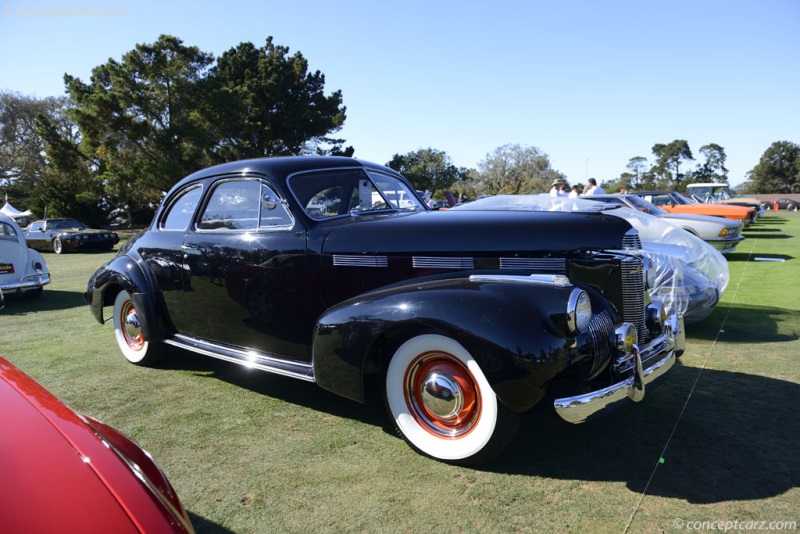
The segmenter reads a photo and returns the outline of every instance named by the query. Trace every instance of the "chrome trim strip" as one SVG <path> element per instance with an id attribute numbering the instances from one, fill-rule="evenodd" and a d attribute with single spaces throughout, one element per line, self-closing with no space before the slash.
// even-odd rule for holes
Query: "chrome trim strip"
<path id="1" fill-rule="evenodd" d="M 343 255 L 333 254 L 333 266 L 340 266 L 365 267 L 388 267 L 388 256 L 375 256 L 353 255 Z"/>
<path id="2" fill-rule="evenodd" d="M 255 351 L 246 351 L 195 338 L 184 334 L 176 334 L 174 337 L 164 340 L 165 343 L 210 357 L 271 373 L 294 378 L 310 382 L 315 382 L 313 365 L 301 362 L 289 361 L 278 357 Z"/>
<path id="3" fill-rule="evenodd" d="M 683 328 L 683 317 L 674 315 L 668 319 L 664 334 L 653 340 L 641 352 L 637 346 L 633 352 L 634 363 L 632 376 L 620 382 L 597 391 L 575 396 L 556 399 L 553 404 L 557 414 L 566 421 L 575 424 L 584 422 L 589 418 L 600 414 L 604 411 L 609 411 L 629 402 L 639 402 L 644 396 L 645 386 L 663 375 L 674 365 L 677 356 L 683 352 L 685 344 L 685 334 Z M 646 364 L 657 358 L 655 363 L 646 368 Z"/>
<path id="4" fill-rule="evenodd" d="M 560 275 L 534 274 L 529 276 L 517 275 L 472 275 L 468 278 L 470 282 L 489 282 L 512 283 L 536 284 L 543 285 L 549 285 L 559 287 L 570 287 L 573 285 L 566 276 Z"/>
<path id="5" fill-rule="evenodd" d="M 187 517 L 179 511 L 167 497 L 161 492 L 156 484 L 148 477 L 140 466 L 109 441 L 92 423 L 87 417 L 81 414 L 77 414 L 80 419 L 89 426 L 97 438 L 123 462 L 134 475 L 145 487 L 168 511 L 173 518 L 179 522 L 186 532 L 191 533 L 195 532 L 193 526 Z M 161 469 L 155 462 L 150 453 L 134 442 L 137 447 L 152 461 L 154 466 L 166 481 L 166 476 Z M 129 437 L 128 441 L 132 441 Z"/>
<path id="6" fill-rule="evenodd" d="M 412 264 L 414 268 L 455 269 L 474 269 L 474 259 L 471 257 L 440 257 L 414 256 L 412 260 Z"/>
<path id="7" fill-rule="evenodd" d="M 525 269 L 547 271 L 555 271 L 562 273 L 566 273 L 566 260 L 563 258 L 514 258 L 500 257 L 500 269 Z"/>

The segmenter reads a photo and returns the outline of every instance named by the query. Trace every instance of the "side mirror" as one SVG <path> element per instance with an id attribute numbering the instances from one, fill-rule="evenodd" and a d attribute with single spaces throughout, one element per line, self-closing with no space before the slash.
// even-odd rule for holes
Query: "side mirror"
<path id="1" fill-rule="evenodd" d="M 262 205 L 264 209 L 269 211 L 274 210 L 277 206 L 277 201 L 274 196 L 270 194 L 266 194 L 262 200 Z"/>

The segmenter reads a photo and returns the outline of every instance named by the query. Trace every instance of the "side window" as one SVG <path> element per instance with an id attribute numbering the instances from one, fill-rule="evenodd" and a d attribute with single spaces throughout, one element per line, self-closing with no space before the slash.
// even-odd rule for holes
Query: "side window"
<path id="1" fill-rule="evenodd" d="M 234 180 L 220 182 L 214 189 L 202 214 L 198 228 L 205 230 L 243 230 L 256 229 L 259 224 L 259 207 L 261 196 L 261 182 L 256 180 Z"/>
<path id="2" fill-rule="evenodd" d="M 343 188 L 339 185 L 327 188 L 313 195 L 306 205 L 305 208 L 308 214 L 314 218 L 325 218 L 339 215 L 343 199 Z"/>
<path id="3" fill-rule="evenodd" d="M 43 223 L 39 222 L 32 224 L 28 230 L 29 231 L 39 231 L 43 230 Z"/>
<path id="4" fill-rule="evenodd" d="M 17 240 L 17 235 L 15 229 L 10 225 L 6 223 L 0 223 L 0 239 L 4 239 Z"/>
<path id="5" fill-rule="evenodd" d="M 289 226 L 293 225 L 293 219 L 286 205 L 270 187 L 262 183 L 261 194 L 261 212 L 259 224 L 260 228 L 267 228 L 281 226 Z"/>
<path id="6" fill-rule="evenodd" d="M 190 223 L 201 196 L 202 190 L 202 186 L 194 186 L 181 194 L 170 206 L 166 215 L 161 222 L 160 229 L 166 231 L 185 231 L 188 227 Z"/>

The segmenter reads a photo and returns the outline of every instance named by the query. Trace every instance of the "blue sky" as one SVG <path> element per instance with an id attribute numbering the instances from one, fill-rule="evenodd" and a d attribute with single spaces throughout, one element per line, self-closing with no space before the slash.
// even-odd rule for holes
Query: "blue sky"
<path id="1" fill-rule="evenodd" d="M 575 182 L 590 176 L 602 181 L 619 176 L 632 156 L 652 157 L 652 145 L 685 138 L 699 162 L 701 145 L 717 143 L 726 149 L 731 182 L 739 185 L 771 143 L 782 139 L 800 144 L 800 0 L 720 1 L 507 1 L 477 3 L 441 1 L 365 2 L 167 2 L 120 0 L 0 0 L 0 88 L 41 97 L 62 94 L 64 72 L 88 81 L 92 68 L 167 33 L 216 56 L 245 40 L 261 46 L 267 36 L 308 58 L 310 68 L 325 73 L 327 91 L 341 90 L 348 113 L 344 128 L 337 135 L 356 148 L 356 157 L 385 164 L 394 154 L 430 147 L 445 151 L 458 166 L 474 167 L 498 146 L 511 143 L 537 147 L 549 155 L 553 166 Z M 88 8 L 117 10 L 116 16 L 98 16 Z"/>

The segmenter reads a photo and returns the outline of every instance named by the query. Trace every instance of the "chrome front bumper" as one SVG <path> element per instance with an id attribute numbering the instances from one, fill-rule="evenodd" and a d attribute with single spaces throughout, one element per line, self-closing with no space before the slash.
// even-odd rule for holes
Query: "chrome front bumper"
<path id="1" fill-rule="evenodd" d="M 681 355 L 685 349 L 685 333 L 682 315 L 671 315 L 665 323 L 664 332 L 641 350 L 634 345 L 632 357 L 634 362 L 631 376 L 620 382 L 597 391 L 575 396 L 556 399 L 554 405 L 557 414 L 566 421 L 576 424 L 612 411 L 631 402 L 639 402 L 644 397 L 646 386 L 665 374 L 674 364 L 677 356 Z"/>

